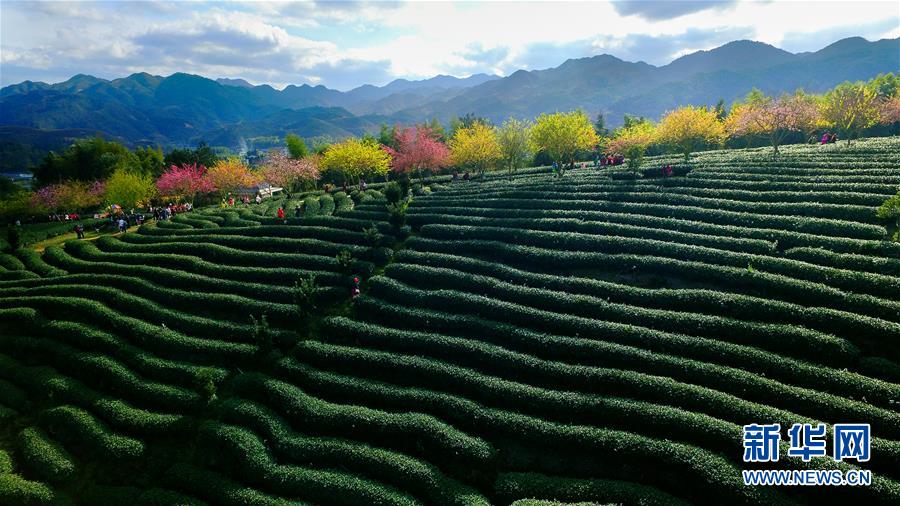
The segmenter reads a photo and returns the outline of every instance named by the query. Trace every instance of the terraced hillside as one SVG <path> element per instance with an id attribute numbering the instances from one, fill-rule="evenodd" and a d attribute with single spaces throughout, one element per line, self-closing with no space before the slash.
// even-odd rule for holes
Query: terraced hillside
<path id="1" fill-rule="evenodd" d="M 630 179 L 624 170 L 578 169 L 557 180 L 540 168 L 477 182 L 432 185 L 432 194 L 415 197 L 407 214 L 413 236 L 394 234 L 380 192 L 305 195 L 304 217 L 292 218 L 299 198 L 238 210 L 204 209 L 124 236 L 49 248 L 42 257 L 25 250 L 0 258 L 0 503 L 161 504 L 549 504 L 543 501 L 654 504 L 898 503 L 900 491 L 900 244 L 892 242 L 873 210 L 900 187 L 900 138 L 834 146 L 791 146 L 775 161 L 765 149 L 699 153 L 686 177 Z M 788 488 L 744 487 L 740 476 L 742 424 L 871 422 L 873 434 L 870 487 Z M 829 459 L 784 459 L 769 468 L 850 469 Z M 354 274 L 363 277 L 363 295 L 350 303 L 347 283 Z M 649 158 L 646 176 L 676 158 Z M 309 292 L 295 283 L 315 275 L 312 312 Z M 291 218 L 284 223 L 273 215 L 284 204 Z"/>

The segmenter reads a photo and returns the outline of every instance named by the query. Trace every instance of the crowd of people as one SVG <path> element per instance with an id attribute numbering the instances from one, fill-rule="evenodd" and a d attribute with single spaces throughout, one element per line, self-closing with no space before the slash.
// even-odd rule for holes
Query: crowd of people
<path id="1" fill-rule="evenodd" d="M 154 218 L 158 221 L 164 221 L 169 219 L 176 214 L 191 211 L 193 206 L 189 203 L 179 204 L 173 204 L 171 203 L 166 206 L 150 207 L 149 212 L 153 214 Z"/>
<path id="2" fill-rule="evenodd" d="M 624 155 L 618 154 L 611 154 L 599 157 L 600 166 L 609 166 L 620 165 L 624 163 L 625 159 Z"/>

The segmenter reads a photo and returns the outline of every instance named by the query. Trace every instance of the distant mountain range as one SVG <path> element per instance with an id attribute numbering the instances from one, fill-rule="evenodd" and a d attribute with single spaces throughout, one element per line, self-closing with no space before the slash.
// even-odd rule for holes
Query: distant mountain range
<path id="1" fill-rule="evenodd" d="M 23 143 L 40 136 L 44 145 L 56 129 L 65 131 L 60 135 L 71 136 L 74 131 L 100 132 L 133 145 L 156 144 L 167 146 L 191 144 L 203 139 L 213 145 L 239 146 L 242 139 L 295 133 L 306 138 L 325 136 L 337 138 L 377 131 L 381 123 L 411 123 L 436 118 L 443 121 L 470 113 L 498 122 L 508 117 L 532 118 L 543 112 L 581 108 L 593 115 L 602 110 L 612 126 L 620 122 L 624 113 L 657 118 L 667 110 L 683 104 L 712 104 L 723 98 L 729 104 L 755 87 L 772 94 L 801 88 L 813 92 L 820 92 L 846 80 L 865 80 L 883 72 L 900 71 L 900 39 L 886 39 L 873 42 L 858 37 L 843 39 L 815 52 L 794 54 L 763 43 L 743 40 L 683 56 L 660 68 L 643 62 L 627 62 L 607 54 L 565 61 L 559 67 L 531 71 L 519 70 L 506 77 L 479 74 L 466 78 L 441 76 L 419 81 L 398 79 L 382 87 L 366 85 L 344 92 L 320 86 L 291 85 L 280 91 L 266 85 L 254 86 L 241 79 L 213 79 L 181 73 L 163 77 L 140 73 L 110 81 L 83 74 L 57 84 L 27 81 L 0 89 L 0 139 L 13 141 L 19 133 Z M 43 136 L 21 133 L 29 129 L 45 131 Z"/>

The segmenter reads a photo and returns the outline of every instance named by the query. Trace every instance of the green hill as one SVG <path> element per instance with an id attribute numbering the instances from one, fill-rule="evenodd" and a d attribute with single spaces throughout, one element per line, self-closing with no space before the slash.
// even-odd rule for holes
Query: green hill
<path id="1" fill-rule="evenodd" d="M 543 167 L 466 182 L 439 177 L 419 188 L 407 214 L 411 236 L 394 233 L 377 184 L 364 193 L 311 193 L 237 209 L 206 208 L 142 227 L 139 232 L 0 257 L 0 504 L 549 504 L 586 502 L 604 504 L 898 504 L 900 489 L 900 244 L 890 241 L 874 210 L 900 187 L 900 137 L 837 145 L 787 146 L 776 160 L 767 148 L 696 153 L 686 176 L 657 178 L 661 165 L 682 163 L 677 156 L 647 157 L 642 178 L 633 180 L 623 169 L 578 168 L 557 179 Z M 871 423 L 872 460 L 860 464 L 786 457 L 786 431 L 780 461 L 757 468 L 872 470 L 871 487 L 749 487 L 742 484 L 742 425 L 754 423 Z M 348 296 L 352 276 L 362 277 L 362 296 L 351 302 Z M 295 282 L 315 275 L 316 290 L 299 289 Z M 274 217 L 280 204 L 289 209 L 287 221 Z M 306 214 L 292 217 L 302 201 Z"/>

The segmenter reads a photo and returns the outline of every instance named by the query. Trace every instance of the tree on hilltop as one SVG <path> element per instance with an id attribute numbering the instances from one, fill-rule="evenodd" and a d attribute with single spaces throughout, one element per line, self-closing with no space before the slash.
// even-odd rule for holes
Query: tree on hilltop
<path id="1" fill-rule="evenodd" d="M 653 124 L 648 121 L 643 121 L 618 130 L 616 134 L 607 144 L 607 149 L 609 152 L 621 154 L 625 156 L 628 162 L 629 169 L 636 174 L 640 167 L 646 150 L 656 140 L 656 130 Z"/>
<path id="2" fill-rule="evenodd" d="M 244 187 L 248 187 L 257 184 L 260 180 L 260 174 L 250 170 L 250 168 L 239 159 L 234 157 L 219 160 L 214 166 L 208 169 L 205 176 L 212 184 L 223 196 Z"/>
<path id="3" fill-rule="evenodd" d="M 815 102 L 808 100 L 804 94 L 783 95 L 776 99 L 759 93 L 751 92 L 745 102 L 735 107 L 725 123 L 726 130 L 731 136 L 752 135 L 767 136 L 773 148 L 773 154 L 777 155 L 782 141 L 792 132 L 804 132 L 811 131 L 817 123 L 819 116 L 819 112 Z"/>
<path id="4" fill-rule="evenodd" d="M 151 176 L 120 169 L 115 172 L 106 182 L 104 196 L 104 200 L 109 204 L 118 204 L 124 209 L 128 209 L 138 207 L 148 202 L 155 190 Z"/>
<path id="5" fill-rule="evenodd" d="M 860 82 L 856 83 L 845 82 L 837 86 L 825 94 L 821 103 L 821 115 L 828 125 L 835 130 L 846 139 L 849 146 L 853 138 L 857 137 L 861 131 L 874 125 L 878 122 L 880 117 L 878 95 L 872 87 Z"/>
<path id="6" fill-rule="evenodd" d="M 306 145 L 302 138 L 292 133 L 290 133 L 285 136 L 285 142 L 290 158 L 295 159 L 301 159 L 309 155 L 309 153 Z"/>
<path id="7" fill-rule="evenodd" d="M 426 169 L 439 169 L 445 167 L 449 162 L 450 152 L 447 146 L 435 139 L 430 128 L 426 126 L 417 126 L 397 130 L 395 134 L 395 148 L 385 147 L 391 158 L 391 169 L 398 174 L 409 174 L 414 172 L 421 177 L 421 170 Z"/>
<path id="8" fill-rule="evenodd" d="M 657 141 L 671 146 L 683 154 L 686 163 L 689 159 L 691 152 L 708 144 L 721 145 L 727 137 L 723 124 L 718 119 L 715 112 L 702 107 L 686 106 L 667 113 L 660 122 L 657 128 Z"/>
<path id="9" fill-rule="evenodd" d="M 281 150 L 273 149 L 267 154 L 261 170 L 261 180 L 278 187 L 292 189 L 296 186 L 300 186 L 314 184 L 320 178 L 319 167 L 320 158 L 317 154 L 300 159 L 289 158 Z"/>
<path id="10" fill-rule="evenodd" d="M 207 170 L 205 166 L 196 164 L 184 164 L 180 166 L 171 165 L 160 177 L 156 183 L 157 189 L 162 196 L 169 196 L 189 199 L 192 204 L 198 193 L 211 193 L 217 189 L 209 179 L 205 177 Z"/>
<path id="11" fill-rule="evenodd" d="M 362 177 L 384 175 L 389 172 L 391 159 L 389 153 L 379 145 L 376 141 L 372 142 L 364 139 L 350 138 L 330 146 L 326 149 L 320 163 L 320 169 L 341 175 L 345 181 L 358 181 Z"/>
<path id="12" fill-rule="evenodd" d="M 482 174 L 487 170 L 495 168 L 502 155 L 500 145 L 493 127 L 476 121 L 472 126 L 459 128 L 455 132 L 449 143 L 452 164 L 461 167 L 470 167 L 477 173 Z"/>
<path id="13" fill-rule="evenodd" d="M 566 164 L 573 165 L 578 152 L 591 150 L 599 143 L 600 139 L 586 114 L 582 111 L 578 110 L 566 113 L 541 114 L 530 129 L 530 140 L 533 150 L 546 152 L 557 165 L 562 173 Z"/>
<path id="14" fill-rule="evenodd" d="M 530 127 L 529 123 L 510 118 L 503 125 L 496 129 L 496 134 L 500 147 L 502 164 L 507 170 L 510 175 L 520 168 L 525 166 L 527 162 L 532 156 L 529 140 L 529 133 Z M 602 119 L 602 114 L 598 117 Z"/>

